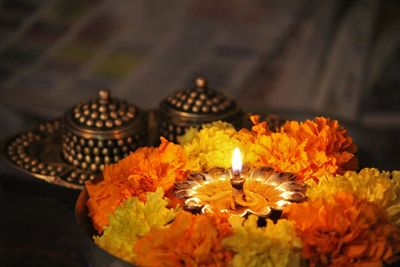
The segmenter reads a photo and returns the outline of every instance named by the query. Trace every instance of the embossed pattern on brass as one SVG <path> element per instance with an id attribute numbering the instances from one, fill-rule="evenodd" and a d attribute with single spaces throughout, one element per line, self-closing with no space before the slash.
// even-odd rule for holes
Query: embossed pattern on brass
<path id="1" fill-rule="evenodd" d="M 220 120 L 229 122 L 238 127 L 242 126 L 243 112 L 233 100 L 219 92 L 208 87 L 207 81 L 203 78 L 199 77 L 195 79 L 195 86 L 192 88 L 178 91 L 173 94 L 160 103 L 159 116 L 159 130 L 161 135 L 172 141 L 176 141 L 178 136 L 182 135 L 191 127 L 197 127 L 204 123 Z"/>
<path id="2" fill-rule="evenodd" d="M 139 147 L 156 143 L 160 135 L 176 142 L 178 136 L 183 134 L 191 127 L 197 127 L 204 123 L 220 120 L 230 122 L 238 128 L 244 126 L 242 121 L 248 121 L 249 114 L 245 115 L 233 100 L 216 91 L 209 88 L 205 79 L 200 77 L 195 80 L 195 86 L 190 89 L 179 91 L 164 100 L 158 110 L 143 111 L 134 105 L 112 97 L 109 91 L 105 89 L 99 90 L 96 99 L 84 100 L 69 109 L 62 118 L 43 123 L 31 130 L 14 136 L 4 143 L 4 153 L 8 161 L 17 168 L 35 177 L 51 183 L 70 188 L 81 189 L 86 181 L 94 179 L 103 170 L 104 166 L 118 161 Z M 278 129 L 283 122 L 279 117 L 269 115 L 265 117 L 271 129 Z"/>
<path id="3" fill-rule="evenodd" d="M 118 161 L 129 154 L 129 152 L 147 144 L 147 123 L 145 113 L 132 104 L 112 98 L 108 90 L 103 89 L 99 90 L 97 99 L 82 101 L 69 110 L 64 117 L 64 126 L 62 138 L 62 157 L 69 163 L 79 169 L 89 171 L 96 173 L 102 170 L 105 164 L 110 164 Z"/>
<path id="4" fill-rule="evenodd" d="M 108 90 L 103 89 L 98 92 L 98 99 L 82 101 L 67 111 L 63 118 L 41 124 L 35 129 L 15 136 L 5 144 L 5 152 L 7 159 L 16 167 L 38 178 L 48 182 L 70 188 L 81 189 L 86 181 L 94 179 L 104 167 L 105 164 L 115 163 L 139 147 L 147 145 L 147 114 L 132 104 L 112 98 Z"/>
<path id="5" fill-rule="evenodd" d="M 15 136 L 7 143 L 5 153 L 8 160 L 19 169 L 39 179 L 44 180 L 50 183 L 60 185 L 68 188 L 81 189 L 83 185 L 84 181 L 95 179 L 95 174 L 78 170 L 61 159 L 60 153 L 61 131 L 61 119 L 56 120 L 40 124 L 37 128 Z"/>

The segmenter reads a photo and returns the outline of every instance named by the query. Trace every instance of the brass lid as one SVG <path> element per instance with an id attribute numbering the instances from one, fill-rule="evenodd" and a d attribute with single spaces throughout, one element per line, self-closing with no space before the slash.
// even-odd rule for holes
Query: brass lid
<path id="1" fill-rule="evenodd" d="M 160 104 L 160 111 L 162 116 L 179 117 L 180 120 L 194 121 L 198 123 L 207 122 L 214 120 L 224 120 L 241 114 L 241 110 L 232 99 L 217 91 L 208 87 L 207 80 L 201 77 L 197 77 L 194 82 L 194 87 L 190 88 L 191 89 L 180 90 L 169 96 Z"/>
<path id="2" fill-rule="evenodd" d="M 143 112 L 133 104 L 112 97 L 108 89 L 99 89 L 97 99 L 84 100 L 74 106 L 65 113 L 64 119 L 66 130 L 69 130 L 75 134 L 87 138 L 104 139 L 115 138 L 116 136 L 119 138 L 126 137 L 139 126 L 141 126 L 144 116 Z"/>

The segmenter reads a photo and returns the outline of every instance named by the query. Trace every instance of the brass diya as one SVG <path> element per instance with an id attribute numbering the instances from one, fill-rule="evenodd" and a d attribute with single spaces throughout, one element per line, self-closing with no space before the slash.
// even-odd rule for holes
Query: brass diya
<path id="1" fill-rule="evenodd" d="M 293 202 L 300 202 L 305 200 L 305 192 L 306 188 L 304 184 L 296 180 L 296 176 L 291 173 L 276 173 L 272 167 L 244 168 L 239 176 L 230 169 L 226 169 L 218 167 L 213 167 L 206 173 L 197 172 L 189 174 L 185 181 L 175 183 L 175 195 L 184 200 L 184 209 L 196 213 L 204 213 L 210 211 L 218 211 L 227 212 L 234 215 L 245 216 L 249 214 L 253 214 L 263 218 L 268 217 L 272 209 L 281 210 L 285 206 Z"/>
<path id="2" fill-rule="evenodd" d="M 243 112 L 236 103 L 232 99 L 209 87 L 205 78 L 199 77 L 194 80 L 194 87 L 184 90 L 180 90 L 169 96 L 165 100 L 160 103 L 159 112 L 159 131 L 161 135 L 165 137 L 170 141 L 176 142 L 178 136 L 182 135 L 191 127 L 198 127 L 205 123 L 209 123 L 213 121 L 221 120 L 231 123 L 236 127 L 241 127 L 243 119 Z"/>
<path id="3" fill-rule="evenodd" d="M 74 106 L 66 112 L 63 118 L 44 123 L 32 130 L 12 137 L 5 145 L 5 154 L 8 160 L 19 169 L 47 182 L 75 189 L 82 189 L 85 181 L 94 179 L 103 168 L 105 164 L 114 163 L 121 159 L 137 148 L 147 144 L 147 114 L 132 104 L 111 97 L 109 90 L 102 89 L 98 91 L 97 99 L 84 100 Z"/>

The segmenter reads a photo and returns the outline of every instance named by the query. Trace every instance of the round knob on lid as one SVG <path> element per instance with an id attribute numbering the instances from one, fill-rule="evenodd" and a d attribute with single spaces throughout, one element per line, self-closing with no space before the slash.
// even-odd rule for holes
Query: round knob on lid
<path id="1" fill-rule="evenodd" d="M 109 90 L 107 89 L 100 89 L 98 92 L 98 99 L 100 103 L 106 103 L 110 101 L 111 95 Z"/>
<path id="2" fill-rule="evenodd" d="M 208 84 L 206 79 L 202 77 L 197 77 L 195 80 L 195 86 L 198 88 L 206 88 Z"/>

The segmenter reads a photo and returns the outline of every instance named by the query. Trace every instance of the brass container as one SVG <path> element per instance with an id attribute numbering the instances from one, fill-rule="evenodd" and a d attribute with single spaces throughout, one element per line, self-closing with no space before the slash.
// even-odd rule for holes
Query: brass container
<path id="1" fill-rule="evenodd" d="M 6 159 L 17 169 L 49 183 L 75 189 L 82 189 L 85 181 L 92 180 L 99 175 L 105 164 L 114 163 L 139 147 L 147 145 L 148 133 L 147 113 L 141 110 L 134 105 L 111 97 L 109 90 L 99 90 L 97 99 L 83 101 L 69 109 L 62 118 L 43 123 L 33 129 L 14 136 L 5 142 L 4 149 Z"/>
<path id="2" fill-rule="evenodd" d="M 165 137 L 170 141 L 176 142 L 178 136 L 182 135 L 191 127 L 198 127 L 205 123 L 221 120 L 231 123 L 238 128 L 242 126 L 243 112 L 239 107 L 232 99 L 213 89 L 209 88 L 207 82 L 204 78 L 199 77 L 195 79 L 193 88 L 178 91 L 168 97 L 160 103 L 158 119 L 159 123 L 159 129 L 160 135 Z"/>
<path id="3" fill-rule="evenodd" d="M 103 170 L 105 164 L 110 164 L 118 161 L 129 154 L 129 152 L 147 144 L 147 118 L 144 112 L 134 105 L 112 97 L 108 90 L 103 89 L 98 92 L 97 99 L 85 100 L 77 104 L 67 111 L 63 118 L 62 147 L 62 156 L 65 161 L 74 166 L 77 170 L 72 172 L 68 178 L 68 182 L 71 182 L 84 173 L 97 173 Z"/>

